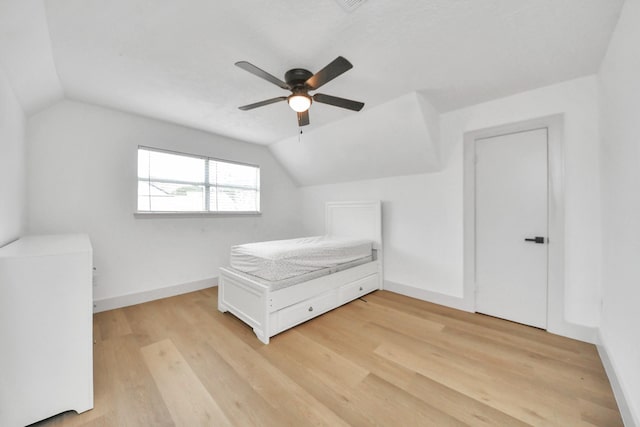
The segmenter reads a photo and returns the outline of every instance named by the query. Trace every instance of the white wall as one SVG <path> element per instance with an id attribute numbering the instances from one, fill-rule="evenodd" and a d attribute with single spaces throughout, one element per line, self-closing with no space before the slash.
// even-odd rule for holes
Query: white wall
<path id="1" fill-rule="evenodd" d="M 462 298 L 462 220 L 461 216 L 462 204 L 461 186 L 457 178 L 461 173 L 461 165 L 453 165 L 441 173 L 413 175 L 301 188 L 305 225 L 308 234 L 321 234 L 324 230 L 324 205 L 325 201 L 358 200 L 383 200 L 384 280 Z"/>
<path id="2" fill-rule="evenodd" d="M 25 153 L 25 117 L 22 109 L 2 69 L 0 69 L 0 247 L 18 238 L 24 230 L 26 196 L 25 198 L 26 178 Z"/>
<path id="3" fill-rule="evenodd" d="M 385 280 L 412 288 L 411 294 L 456 306 L 454 298 L 463 296 L 463 137 L 466 132 L 532 119 L 564 112 L 566 253 L 565 313 L 567 320 L 585 326 L 597 326 L 600 303 L 600 239 L 599 194 L 597 81 L 595 77 L 586 77 L 504 98 L 444 114 L 440 118 L 441 145 L 443 165 L 442 172 L 329 185 L 302 187 L 302 194 L 305 225 L 311 233 L 322 229 L 321 205 L 328 200 L 380 198 L 383 202 L 385 259 Z"/>
<path id="4" fill-rule="evenodd" d="M 255 145 L 142 117 L 77 102 L 63 101 L 29 118 L 28 122 L 29 208 L 29 233 L 88 232 L 94 248 L 94 262 L 98 275 L 93 298 L 100 300 L 218 277 L 218 268 L 228 263 L 229 247 L 233 244 L 270 239 L 293 237 L 301 235 L 297 188 L 264 146 Z M 226 216 L 191 218 L 135 218 L 137 183 L 137 145 L 142 145 L 210 156 L 261 165 L 262 216 Z"/>
<path id="5" fill-rule="evenodd" d="M 604 260 L 603 265 L 603 306 L 601 326 L 601 337 L 630 408 L 621 408 L 626 425 L 640 425 L 640 331 L 640 311 L 637 306 L 640 300 L 640 52 L 637 45 L 640 38 L 640 1 L 628 0 L 625 4 L 617 27 L 600 71 L 600 82 L 602 109 L 602 212 Z"/>

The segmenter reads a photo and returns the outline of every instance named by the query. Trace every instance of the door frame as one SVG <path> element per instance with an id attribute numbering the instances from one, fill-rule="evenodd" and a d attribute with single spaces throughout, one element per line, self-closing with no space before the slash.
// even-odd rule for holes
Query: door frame
<path id="1" fill-rule="evenodd" d="M 573 335 L 567 328 L 574 329 L 565 321 L 564 310 L 565 305 L 564 226 L 564 154 L 563 146 L 564 114 L 557 114 L 519 122 L 472 131 L 464 134 L 464 174 L 463 193 L 464 229 L 463 233 L 464 245 L 464 291 L 465 299 L 472 303 L 473 312 L 476 312 L 476 292 L 475 273 L 476 269 L 475 236 L 475 152 L 476 140 L 543 128 L 548 128 L 548 205 L 547 209 L 548 221 L 547 322 L 547 331 L 567 335 Z"/>
<path id="2" fill-rule="evenodd" d="M 506 133 L 486 138 L 475 138 L 475 232 L 475 312 L 505 319 L 546 330 L 548 315 L 548 257 L 549 179 L 548 169 L 549 159 L 549 128 L 545 126 L 523 131 Z M 481 228 L 477 217 L 483 207 L 485 216 L 498 217 L 511 208 L 526 209 L 519 213 L 523 218 L 536 212 L 526 220 L 532 228 L 521 229 L 523 223 L 519 222 L 517 229 L 511 228 L 507 237 L 498 222 L 494 223 L 497 228 Z M 495 186 L 501 187 L 502 183 L 494 182 L 489 186 L 478 173 L 481 168 L 489 181 L 499 176 L 501 181 L 509 181 L 509 175 L 492 175 L 496 170 L 506 167 L 513 171 L 515 181 L 521 184 L 512 188 L 513 181 L 504 191 L 517 191 L 509 196 L 519 198 L 522 194 L 522 184 L 531 185 L 532 194 L 522 200 L 506 199 L 497 204 L 498 200 L 507 196 L 500 191 L 496 193 Z M 479 271 L 489 272 L 496 267 L 517 283 L 508 284 L 501 281 L 493 284 L 486 275 L 481 283 L 478 278 Z M 510 257 L 519 252 L 518 260 L 510 258 L 512 262 L 523 262 L 524 274 L 533 276 L 516 279 L 520 274 L 504 263 L 502 256 Z M 503 245 L 495 246 L 489 242 L 480 240 L 480 235 L 487 236 L 486 232 L 509 239 L 510 243 L 503 241 Z M 533 248 L 521 239 L 544 235 L 544 243 Z M 520 168 L 512 169 L 514 162 L 535 175 L 518 175 Z M 489 257 L 494 260 L 485 264 L 479 264 L 480 255 Z M 507 285 L 515 293 L 495 291 Z M 503 157 L 505 150 L 518 158 Z M 482 157 L 481 148 L 489 150 L 486 158 Z M 513 233 L 523 238 L 513 240 Z M 500 258 L 493 257 L 506 249 Z M 484 193 L 486 198 L 477 198 Z M 493 221 L 488 217 L 484 218 L 488 221 Z M 523 152 L 523 147 L 529 151 Z M 494 253 L 490 255 L 487 250 Z"/>

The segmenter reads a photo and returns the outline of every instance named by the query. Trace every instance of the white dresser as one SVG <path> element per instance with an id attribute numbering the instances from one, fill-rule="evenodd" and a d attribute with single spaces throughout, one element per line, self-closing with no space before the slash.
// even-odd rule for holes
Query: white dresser
<path id="1" fill-rule="evenodd" d="M 10 427 L 27 425 L 68 410 L 83 412 L 93 407 L 92 279 L 92 248 L 87 235 L 49 235 L 26 237 L 0 248 L 0 426 Z"/>

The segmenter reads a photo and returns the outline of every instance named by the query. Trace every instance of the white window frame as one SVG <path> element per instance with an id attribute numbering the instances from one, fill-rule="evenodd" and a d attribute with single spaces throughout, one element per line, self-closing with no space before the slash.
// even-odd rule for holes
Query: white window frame
<path id="1" fill-rule="evenodd" d="M 199 211 L 144 211 L 138 210 L 138 185 L 140 181 L 137 161 L 136 164 L 136 198 L 135 202 L 136 210 L 133 215 L 139 218 L 150 217 L 193 217 L 210 216 L 261 215 L 261 169 L 259 165 L 216 158 L 208 156 L 182 152 L 167 149 L 138 145 L 136 151 L 136 158 L 138 158 L 139 149 L 200 159 L 204 160 L 205 175 L 204 182 L 193 182 L 187 181 L 155 179 L 154 181 L 161 182 L 192 185 L 204 186 L 205 200 L 205 210 Z M 258 169 L 257 196 L 258 211 L 228 211 L 208 210 L 210 203 L 210 189 L 214 187 L 241 188 L 245 189 L 248 187 L 242 186 L 235 187 L 228 185 L 220 186 L 216 184 L 210 184 L 209 179 L 209 161 L 252 167 Z"/>

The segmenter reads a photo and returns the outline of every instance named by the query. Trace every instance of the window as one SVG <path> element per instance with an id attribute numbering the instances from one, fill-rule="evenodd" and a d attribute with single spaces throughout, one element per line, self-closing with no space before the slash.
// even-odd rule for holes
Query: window
<path id="1" fill-rule="evenodd" d="M 138 146 L 138 212 L 171 212 L 260 213 L 260 168 L 256 166 L 229 162 L 211 158 L 165 151 Z"/>

